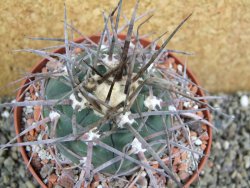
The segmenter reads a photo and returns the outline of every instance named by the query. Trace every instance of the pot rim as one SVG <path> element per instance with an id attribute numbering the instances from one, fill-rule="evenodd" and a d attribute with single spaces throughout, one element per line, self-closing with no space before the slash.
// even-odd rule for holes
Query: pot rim
<path id="1" fill-rule="evenodd" d="M 197 178 L 198 176 L 201 172 L 210 154 L 211 147 L 212 141 L 212 129 L 211 127 L 207 125 L 207 130 L 209 138 L 207 145 L 207 146 L 204 152 L 204 156 L 201 159 L 198 165 L 198 168 L 186 182 L 184 185 L 185 188 L 189 187 Z M 25 163 L 28 167 L 29 170 L 34 177 L 40 185 L 43 188 L 48 188 L 48 186 L 44 184 L 44 183 L 33 167 L 32 165 L 28 165 L 29 164 L 29 158 L 27 154 L 24 146 L 20 146 L 20 151 Z M 21 132 L 21 123 L 22 107 L 15 107 L 14 112 L 14 119 L 15 131 L 17 135 Z M 41 60 L 31 69 L 31 73 L 34 73 L 41 72 L 41 70 L 46 64 L 49 60 L 45 58 Z M 189 68 L 187 68 L 187 74 L 192 81 L 199 86 L 201 86 L 200 85 L 193 73 L 191 72 Z M 19 90 L 16 97 L 16 101 L 22 101 L 24 97 L 20 97 L 26 88 L 27 87 L 24 87 Z M 211 115 L 210 113 L 207 109 L 206 111 L 202 111 L 208 121 L 211 122 Z M 140 39 L 140 43 L 145 47 L 149 45 L 150 43 L 148 40 L 144 39 Z M 184 66 L 182 62 L 175 56 L 171 53 L 169 53 L 169 56 L 175 59 L 175 62 Z M 95 35 L 88 37 L 95 42 L 98 42 L 100 38 L 100 35 Z M 52 51 L 55 53 L 61 53 L 61 54 L 65 53 L 65 48 L 63 47 Z M 84 36 L 79 38 L 75 39 L 74 42 L 79 43 L 85 40 Z M 198 88 L 197 94 L 201 96 L 205 96 L 204 91 L 203 93 L 202 89 Z M 121 34 L 117 36 L 119 37 L 119 38 L 124 40 L 126 37 L 126 35 Z M 26 80 L 25 80 L 21 83 L 21 87 L 29 82 L 27 78 Z M 22 137 L 17 138 L 18 143 L 19 143 L 23 142 Z M 205 102 L 207 101 L 203 100 L 201 101 Z M 156 47 L 159 48 L 159 46 Z"/>

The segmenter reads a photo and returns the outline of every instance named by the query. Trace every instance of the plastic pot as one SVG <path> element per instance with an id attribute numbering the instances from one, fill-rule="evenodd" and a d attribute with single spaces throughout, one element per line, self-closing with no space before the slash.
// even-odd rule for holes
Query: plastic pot
<path id="1" fill-rule="evenodd" d="M 207 160 L 210 153 L 212 140 L 212 131 L 211 127 L 207 126 L 207 130 L 209 138 L 206 149 L 204 151 L 204 155 L 200 161 L 198 168 L 193 174 L 186 182 L 183 187 L 189 187 L 197 178 L 199 173 L 200 173 L 204 166 Z M 22 115 L 22 107 L 16 107 L 14 110 L 14 121 L 16 134 L 19 134 L 21 131 L 22 125 L 21 127 Z M 47 188 L 48 186 L 44 184 L 44 183 L 40 177 L 40 176 L 34 169 L 30 164 L 28 168 L 31 173 L 40 185 L 43 188 Z M 42 68 L 46 66 L 46 64 L 48 61 L 47 59 L 43 59 L 36 64 L 31 71 L 31 73 L 37 73 L 41 72 Z M 29 160 L 29 158 L 26 152 L 25 147 L 20 147 L 20 151 L 26 165 L 28 164 Z M 196 84 L 199 85 L 199 83 L 193 73 L 187 68 L 187 74 L 190 79 Z M 16 98 L 17 101 L 23 101 L 25 97 L 21 97 L 21 96 L 25 89 L 25 87 L 22 87 L 18 92 Z M 209 111 L 203 111 L 204 117 L 206 119 L 210 122 L 211 122 L 211 116 Z M 169 56 L 173 58 L 174 58 L 176 63 L 179 64 L 183 65 L 183 63 L 177 58 L 172 54 L 170 52 Z M 143 46 L 147 46 L 151 43 L 150 42 L 144 39 L 139 40 Z M 100 36 L 91 36 L 90 39 L 95 42 L 98 43 Z M 59 53 L 64 54 L 65 52 L 65 48 L 61 48 L 54 51 L 55 53 Z M 202 90 L 198 88 L 197 94 L 201 96 L 205 96 Z M 84 38 L 80 38 L 74 41 L 77 43 L 79 43 L 85 40 Z M 28 79 L 22 82 L 21 86 L 23 86 L 28 83 L 30 83 Z M 126 35 L 119 35 L 120 40 L 121 39 L 125 39 Z M 23 141 L 22 137 L 21 137 L 16 140 L 20 143 Z"/>

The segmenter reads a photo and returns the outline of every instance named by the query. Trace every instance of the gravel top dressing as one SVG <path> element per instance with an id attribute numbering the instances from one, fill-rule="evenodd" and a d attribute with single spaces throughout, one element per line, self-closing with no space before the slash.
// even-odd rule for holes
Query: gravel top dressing
<path id="1" fill-rule="evenodd" d="M 235 116 L 234 120 L 226 119 L 214 114 L 213 118 L 218 131 L 214 130 L 212 148 L 210 158 L 200 176 L 200 181 L 191 187 L 218 187 L 222 188 L 225 187 L 239 188 L 250 187 L 250 108 L 249 99 L 250 93 L 239 92 L 231 95 L 226 95 L 220 94 L 220 96 L 225 96 L 227 99 L 219 100 L 214 100 L 210 103 L 215 107 L 220 107 L 226 114 Z M 37 183 L 33 179 L 23 163 L 21 156 L 17 148 L 13 147 L 0 152 L 0 187 L 11 188 L 33 188 L 38 187 Z M 0 141 L 2 145 L 15 136 L 13 121 L 10 109 L 0 109 L 1 116 L 0 127 Z M 0 102 L 7 102 L 5 98 Z"/>

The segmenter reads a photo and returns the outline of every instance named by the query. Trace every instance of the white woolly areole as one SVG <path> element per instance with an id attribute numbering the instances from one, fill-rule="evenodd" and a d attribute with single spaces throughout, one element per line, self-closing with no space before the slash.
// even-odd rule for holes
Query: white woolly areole
<path id="1" fill-rule="evenodd" d="M 60 114 L 59 113 L 55 111 L 51 111 L 49 115 L 49 117 L 51 120 L 52 121 L 53 121 L 60 118 Z"/>
<path id="2" fill-rule="evenodd" d="M 107 50 L 108 48 L 108 46 L 104 44 L 102 44 L 100 49 L 103 50 Z"/>
<path id="3" fill-rule="evenodd" d="M 115 68 L 117 65 L 118 67 L 119 61 L 118 59 L 113 56 L 115 55 L 112 56 L 112 60 L 109 60 L 109 55 L 105 54 L 104 53 L 104 58 L 102 59 L 103 63 L 107 65 L 107 66 L 111 68 Z"/>
<path id="4" fill-rule="evenodd" d="M 79 159 L 80 165 L 81 163 L 84 167 L 85 166 L 87 158 L 88 157 L 82 157 L 82 158 L 80 161 Z"/>
<path id="5" fill-rule="evenodd" d="M 133 151 L 133 153 L 138 154 L 140 152 L 145 152 L 146 150 L 147 149 L 143 149 L 142 146 L 141 142 L 136 138 L 135 137 L 131 144 Z"/>
<path id="6" fill-rule="evenodd" d="M 152 71 L 150 72 L 155 72 L 155 65 L 152 63 L 147 69 L 148 72 Z"/>
<path id="7" fill-rule="evenodd" d="M 185 101 L 183 104 L 184 107 L 186 108 L 190 108 L 191 106 L 191 102 L 189 101 Z"/>
<path id="8" fill-rule="evenodd" d="M 168 110 L 171 111 L 177 111 L 175 107 L 173 105 L 169 105 Z"/>
<path id="9" fill-rule="evenodd" d="M 248 96 L 244 95 L 240 98 L 240 103 L 242 107 L 248 107 L 249 103 L 249 101 Z"/>
<path id="10" fill-rule="evenodd" d="M 125 123 L 126 124 L 130 124 L 130 125 L 134 123 L 136 121 L 133 119 L 129 119 L 129 114 L 130 116 L 131 112 L 126 112 L 125 114 L 121 114 L 118 118 L 118 127 L 120 128 L 124 128 Z"/>
<path id="11" fill-rule="evenodd" d="M 92 140 L 100 137 L 100 135 L 99 134 L 94 132 L 91 130 L 88 132 L 88 137 L 87 141 L 92 141 Z"/>
<path id="12" fill-rule="evenodd" d="M 100 133 L 99 135 L 97 130 L 97 132 L 92 132 L 97 129 L 96 127 L 90 130 L 88 131 L 90 132 L 85 133 L 83 136 L 83 140 L 86 141 L 91 141 L 100 137 Z"/>
<path id="13" fill-rule="evenodd" d="M 162 99 L 160 99 L 155 96 L 148 96 L 144 102 L 144 105 L 150 110 L 157 110 L 156 107 L 157 105 L 161 110 L 161 105 Z"/>
<path id="14" fill-rule="evenodd" d="M 64 66 L 62 68 L 63 73 L 62 71 L 62 75 L 67 76 L 68 74 L 67 68 L 68 67 Z"/>
<path id="15" fill-rule="evenodd" d="M 79 92 L 78 96 L 83 100 L 79 101 L 77 100 L 74 94 L 75 93 L 72 93 L 69 98 L 72 102 L 72 108 L 75 109 L 78 107 L 78 111 L 80 111 L 86 108 L 85 102 L 86 104 L 87 102 L 87 101 Z"/>

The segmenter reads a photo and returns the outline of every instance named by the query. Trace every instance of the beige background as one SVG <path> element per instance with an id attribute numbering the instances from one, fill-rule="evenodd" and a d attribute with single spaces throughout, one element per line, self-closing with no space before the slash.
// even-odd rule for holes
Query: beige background
<path id="1" fill-rule="evenodd" d="M 155 32 L 154 37 L 166 31 L 171 32 L 184 17 L 193 11 L 193 15 L 186 25 L 182 28 L 169 45 L 168 48 L 188 51 L 197 54 L 193 57 L 188 58 L 188 65 L 198 77 L 202 85 L 211 92 L 216 92 L 220 91 L 233 92 L 239 90 L 250 90 L 250 42 L 250 0 L 179 0 L 175 1 L 165 0 L 141 0 L 139 9 L 139 13 L 155 8 L 154 16 L 148 24 L 143 27 L 142 33 Z M 40 58 L 34 55 L 25 53 L 13 53 L 11 50 L 25 48 L 39 48 L 57 44 L 53 42 L 47 43 L 25 39 L 25 36 L 46 37 L 52 37 L 63 38 L 63 0 L 0 0 L 0 46 L 1 50 L 0 55 L 0 96 L 7 95 L 13 95 L 13 87 L 2 87 L 18 78 L 32 67 Z M 68 18 L 80 31 L 86 35 L 97 34 L 101 32 L 103 26 L 102 11 L 105 10 L 109 11 L 116 5 L 117 1 L 99 0 L 88 1 L 86 0 L 67 0 Z M 135 0 L 124 0 L 124 13 L 129 19 L 134 5 Z"/>

